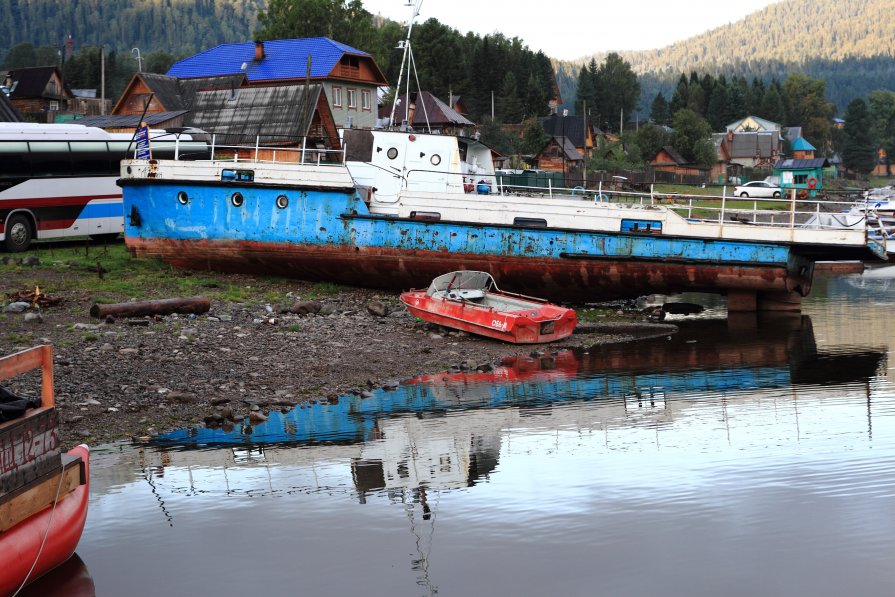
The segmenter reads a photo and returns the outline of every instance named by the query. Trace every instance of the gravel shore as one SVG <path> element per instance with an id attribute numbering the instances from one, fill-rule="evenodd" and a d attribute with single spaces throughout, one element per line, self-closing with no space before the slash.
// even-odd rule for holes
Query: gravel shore
<path id="1" fill-rule="evenodd" d="M 549 345 L 515 346 L 431 326 L 410 316 L 398 301 L 398 294 L 339 286 L 322 297 L 313 283 L 217 274 L 221 285 L 259 288 L 259 300 L 247 302 L 213 299 L 208 313 L 97 320 L 88 315 L 95 298 L 82 287 L 67 291 L 71 277 L 96 275 L 78 270 L 61 273 L 38 262 L 26 269 L 9 257 L 0 266 L 0 292 L 3 298 L 0 319 L 0 356 L 40 344 L 54 345 L 56 398 L 60 415 L 64 449 L 82 442 L 95 444 L 156 434 L 170 429 L 263 417 L 268 411 L 311 401 L 333 401 L 345 393 L 368 391 L 420 375 L 450 370 L 485 368 L 506 356 L 559 350 L 668 334 L 672 326 L 640 323 L 640 318 L 620 317 L 614 322 L 583 324 L 569 340 Z M 55 306 L 30 307 L 18 313 L 8 309 L 17 296 L 33 287 L 36 280 L 44 284 L 44 291 L 59 302 Z M 3 385 L 21 394 L 39 395 L 34 376 L 22 376 Z M 144 297 L 110 296 L 106 291 L 102 297 L 123 302 Z"/>

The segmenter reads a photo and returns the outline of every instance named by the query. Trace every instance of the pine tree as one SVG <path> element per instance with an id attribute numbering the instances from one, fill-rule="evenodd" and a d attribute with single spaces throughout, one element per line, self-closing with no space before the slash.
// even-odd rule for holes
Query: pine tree
<path id="1" fill-rule="evenodd" d="M 854 100 L 848 105 L 845 115 L 845 144 L 842 151 L 843 162 L 846 168 L 861 173 L 868 173 L 873 169 L 875 156 L 875 149 L 871 135 L 871 126 L 870 115 L 864 100 L 860 98 Z"/>
<path id="2" fill-rule="evenodd" d="M 668 103 L 664 95 L 660 92 L 656 94 L 656 95 L 651 105 L 650 117 L 653 122 L 658 125 L 668 125 L 671 120 L 671 116 Z"/>

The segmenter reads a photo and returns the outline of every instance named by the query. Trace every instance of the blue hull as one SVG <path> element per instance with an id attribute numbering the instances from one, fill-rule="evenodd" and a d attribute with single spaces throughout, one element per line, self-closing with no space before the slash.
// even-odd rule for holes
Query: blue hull
<path id="1" fill-rule="evenodd" d="M 502 286 L 557 300 L 600 300 L 685 291 L 725 293 L 730 290 L 808 294 L 813 262 L 794 254 L 789 246 L 781 244 L 677 237 L 635 232 L 621 233 L 422 220 L 373 215 L 354 192 L 246 184 L 123 180 L 127 246 L 137 255 L 157 256 L 179 267 L 281 275 L 395 289 L 426 286 L 436 276 L 455 269 L 475 269 L 491 272 Z M 230 200 L 234 192 L 240 192 L 244 200 L 238 207 Z M 179 192 L 187 193 L 189 200 L 182 204 L 177 198 Z M 279 196 L 288 198 L 285 207 L 276 205 Z"/>

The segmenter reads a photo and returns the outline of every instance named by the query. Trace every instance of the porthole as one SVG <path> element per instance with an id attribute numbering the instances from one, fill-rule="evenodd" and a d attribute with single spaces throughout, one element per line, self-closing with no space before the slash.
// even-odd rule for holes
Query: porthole
<path id="1" fill-rule="evenodd" d="M 276 204 L 278 208 L 283 209 L 285 209 L 288 205 L 289 201 L 287 196 L 283 195 L 279 195 L 276 200 Z"/>
<path id="2" fill-rule="evenodd" d="M 441 160 L 440 155 L 436 154 L 433 154 L 430 159 L 430 161 L 433 166 L 437 166 L 440 164 Z"/>
<path id="3" fill-rule="evenodd" d="M 243 195 L 239 192 L 234 192 L 231 196 L 231 202 L 233 206 L 237 207 L 241 207 L 244 203 L 244 199 Z"/>
<path id="4" fill-rule="evenodd" d="M 387 154 L 388 158 L 392 160 L 396 159 L 398 155 L 398 149 L 393 147 L 388 149 Z"/>
<path id="5" fill-rule="evenodd" d="M 177 194 L 177 200 L 181 205 L 185 205 L 188 203 L 189 199 L 188 194 L 184 191 L 179 191 Z"/>

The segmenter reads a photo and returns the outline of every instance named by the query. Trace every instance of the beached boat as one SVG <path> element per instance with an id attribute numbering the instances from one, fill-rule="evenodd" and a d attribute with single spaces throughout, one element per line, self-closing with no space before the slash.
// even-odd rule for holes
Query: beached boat
<path id="1" fill-rule="evenodd" d="M 178 267 L 281 275 L 389 289 L 419 288 L 448 270 L 488 271 L 502 285 L 549 299 L 585 302 L 694 291 L 728 295 L 728 310 L 796 310 L 811 287 L 815 260 L 886 260 L 883 243 L 868 237 L 866 227 L 819 222 L 805 227 L 807 217 L 827 210 L 815 198 L 781 211 L 777 199 L 733 203 L 725 191 L 717 198 L 609 191 L 601 187 L 561 189 L 512 185 L 495 171 L 492 150 L 473 137 L 426 133 L 404 127 L 399 130 L 344 129 L 336 142 L 320 143 L 320 147 L 342 147 L 338 153 L 317 148 L 317 140 L 297 139 L 286 148 L 284 138 L 259 137 L 250 148 L 221 147 L 212 134 L 211 161 L 123 160 L 119 184 L 123 188 L 126 246 L 137 256 L 158 257 Z M 410 65 L 410 25 L 401 70 Z M 410 24 L 420 10 L 416 1 Z"/>
<path id="2" fill-rule="evenodd" d="M 807 215 L 825 211 L 818 199 L 799 204 L 799 212 L 766 210 L 754 199 L 754 209 L 730 208 L 726 197 L 694 200 L 650 193 L 510 188 L 494 172 L 490 149 L 475 140 L 444 135 L 379 130 L 346 132 L 347 160 L 312 159 L 309 151 L 294 151 L 289 164 L 282 149 L 277 163 L 254 158 L 205 161 L 123 160 L 121 178 L 126 214 L 125 243 L 136 256 L 157 257 L 183 268 L 272 274 L 389 289 L 421 288 L 443 272 L 464 269 L 490 272 L 500 284 L 551 300 L 594 301 L 691 291 L 727 294 L 731 309 L 794 308 L 811 289 L 814 261 L 885 260 L 885 245 L 869 237 L 865 220 L 851 227 L 832 220 L 804 226 Z M 471 179 L 483 192 L 466 192 Z"/>
<path id="3" fill-rule="evenodd" d="M 550 342 L 562 339 L 571 335 L 577 322 L 575 311 L 552 304 L 540 299 L 500 291 L 491 275 L 486 272 L 472 271 L 456 271 L 435 278 L 426 290 L 412 290 L 401 294 L 400 299 L 413 315 L 426 321 L 447 327 L 508 342 L 521 344 Z"/>
<path id="4" fill-rule="evenodd" d="M 41 346 L 0 358 L 0 381 L 37 369 L 42 370 L 41 397 L 39 401 L 17 399 L 5 392 L 7 405 L 24 411 L 14 419 L 7 409 L 6 421 L 0 424 L 0 574 L 0 595 L 10 595 L 62 564 L 72 556 L 83 532 L 87 511 L 89 484 L 89 451 L 86 445 L 80 445 L 65 454 L 61 453 L 57 432 L 57 414 L 54 401 L 52 373 L 52 347 Z"/>

